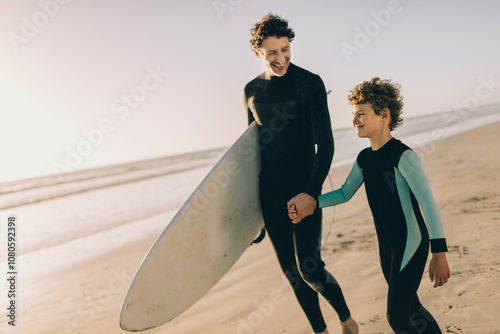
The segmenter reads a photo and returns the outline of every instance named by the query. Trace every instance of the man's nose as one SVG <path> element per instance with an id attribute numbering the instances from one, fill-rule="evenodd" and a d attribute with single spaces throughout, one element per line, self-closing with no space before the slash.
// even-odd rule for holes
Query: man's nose
<path id="1" fill-rule="evenodd" d="M 285 59 L 285 58 L 284 54 L 280 52 L 279 54 L 278 52 L 277 61 L 280 63 L 284 63 Z"/>

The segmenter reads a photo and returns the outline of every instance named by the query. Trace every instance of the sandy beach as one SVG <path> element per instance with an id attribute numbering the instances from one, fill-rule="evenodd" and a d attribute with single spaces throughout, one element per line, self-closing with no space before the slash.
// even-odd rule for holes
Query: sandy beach
<path id="1" fill-rule="evenodd" d="M 426 268 L 419 291 L 420 300 L 438 321 L 444 333 L 500 333 L 500 241 L 500 123 L 496 123 L 454 136 L 438 140 L 416 150 L 422 161 L 442 213 L 449 250 L 448 256 L 452 277 L 444 287 L 433 288 Z M 175 213 L 176 209 L 149 217 L 138 216 L 134 223 L 121 226 L 105 225 L 90 234 L 59 242 L 43 242 L 45 236 L 53 234 L 42 228 L 34 232 L 23 230 L 23 220 L 36 219 L 37 210 L 81 204 L 83 194 L 76 194 L 63 198 L 32 204 L 29 210 L 22 207 L 5 210 L 4 214 L 18 214 L 20 247 L 23 248 L 23 234 L 28 236 L 35 233 L 40 242 L 19 257 L 18 310 L 15 327 L 9 326 L 4 315 L 0 323 L 0 333 L 47 334 L 77 333 L 102 334 L 126 333 L 119 328 L 118 317 L 125 292 L 139 264 L 160 232 Z M 261 244 L 249 248 L 236 264 L 216 286 L 193 307 L 171 322 L 152 330 L 147 333 L 204 334 L 276 333 L 299 334 L 312 333 L 290 287 L 281 273 L 270 242 L 267 237 Z M 354 318 L 360 323 L 360 333 L 392 333 L 385 317 L 387 288 L 379 266 L 376 235 L 364 192 L 362 188 L 349 203 L 324 210 L 324 240 L 331 226 L 331 232 L 324 246 L 323 257 L 328 269 L 340 283 Z M 323 299 L 322 307 L 331 333 L 339 333 L 338 317 Z M 350 165 L 336 169 L 331 173 L 334 187 L 340 186 L 350 170 Z M 208 169 L 192 170 L 192 180 L 199 182 Z M 106 197 L 105 188 L 95 191 L 94 197 Z M 2 292 L 3 303 L 7 304 L 6 293 Z"/>

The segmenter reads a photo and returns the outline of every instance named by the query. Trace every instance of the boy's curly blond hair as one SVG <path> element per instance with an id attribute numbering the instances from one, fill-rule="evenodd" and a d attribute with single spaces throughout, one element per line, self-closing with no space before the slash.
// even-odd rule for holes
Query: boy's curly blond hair
<path id="1" fill-rule="evenodd" d="M 366 81 L 354 87 L 348 97 L 349 103 L 352 105 L 370 103 L 378 116 L 384 107 L 390 110 L 391 121 L 389 125 L 390 131 L 392 131 L 398 127 L 404 122 L 401 116 L 404 103 L 401 94 L 400 96 L 401 86 L 396 83 L 392 83 L 391 80 L 382 80 L 376 77 L 368 81 Z"/>

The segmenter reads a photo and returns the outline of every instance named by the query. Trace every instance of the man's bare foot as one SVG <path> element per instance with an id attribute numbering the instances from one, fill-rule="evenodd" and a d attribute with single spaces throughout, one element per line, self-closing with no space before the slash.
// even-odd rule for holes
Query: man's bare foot
<path id="1" fill-rule="evenodd" d="M 359 330 L 357 322 L 351 317 L 349 319 L 344 322 L 340 322 L 340 324 L 342 328 L 342 334 L 359 334 Z"/>

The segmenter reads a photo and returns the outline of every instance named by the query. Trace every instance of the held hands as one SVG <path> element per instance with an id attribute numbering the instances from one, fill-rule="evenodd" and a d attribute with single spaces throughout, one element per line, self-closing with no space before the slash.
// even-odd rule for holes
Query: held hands
<path id="1" fill-rule="evenodd" d="M 440 252 L 438 253 L 433 253 L 429 266 L 429 277 L 431 281 L 434 281 L 434 288 L 441 286 L 448 282 L 448 279 L 451 275 L 446 256 L 446 252 Z"/>
<path id="2" fill-rule="evenodd" d="M 316 207 L 316 200 L 311 196 L 305 193 L 300 193 L 287 202 L 288 213 L 289 217 L 292 221 L 293 224 L 296 224 L 303 220 L 306 217 L 313 214 Z"/>

